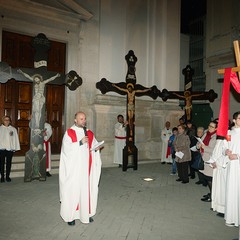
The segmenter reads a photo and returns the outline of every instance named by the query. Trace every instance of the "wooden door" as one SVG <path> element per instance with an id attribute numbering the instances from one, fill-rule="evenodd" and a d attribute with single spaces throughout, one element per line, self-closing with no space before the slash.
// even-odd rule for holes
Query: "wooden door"
<path id="1" fill-rule="evenodd" d="M 63 121 L 63 117 L 64 111 L 63 113 L 64 107 L 64 95 L 65 87 L 62 85 L 49 85 L 51 84 L 47 85 L 46 108 L 47 112 L 47 121 L 51 124 L 53 132 L 51 139 L 51 147 L 52 153 L 59 153 L 61 149 L 62 138 L 63 136 L 64 131 L 62 121 Z"/>
<path id="2" fill-rule="evenodd" d="M 32 82 L 23 82 L 12 79 L 4 84 L 0 84 L 0 118 L 4 115 L 9 115 L 12 119 L 13 126 L 17 128 L 19 135 L 21 147 L 21 151 L 19 151 L 14 155 L 23 155 L 30 149 L 30 132 L 29 123 L 32 107 Z M 5 31 L 2 32 L 2 61 L 7 63 L 13 68 L 33 68 L 34 64 L 34 51 L 31 45 L 32 38 L 34 37 Z M 53 128 L 53 134 L 51 139 L 52 145 L 52 153 L 60 153 L 61 145 L 63 134 L 62 122 L 64 111 L 64 100 L 65 86 L 53 85 L 46 85 L 46 100 L 47 120 Z M 48 57 L 48 70 L 65 74 L 66 43 L 51 41 L 51 46 Z"/>

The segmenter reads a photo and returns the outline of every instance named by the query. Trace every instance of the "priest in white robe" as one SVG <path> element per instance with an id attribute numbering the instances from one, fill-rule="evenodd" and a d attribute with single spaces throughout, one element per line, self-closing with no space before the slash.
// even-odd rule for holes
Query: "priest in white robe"
<path id="1" fill-rule="evenodd" d="M 99 147 L 94 149 L 98 143 L 92 131 L 86 129 L 86 115 L 82 112 L 75 113 L 75 123 L 71 128 L 67 130 L 63 138 L 63 140 L 60 158 L 59 175 L 60 199 L 61 205 L 60 214 L 64 221 L 71 225 L 75 225 L 75 220 L 78 219 L 83 223 L 88 223 L 93 221 L 92 217 L 96 214 L 98 195 L 98 187 L 101 171 L 101 160 L 99 151 Z"/>
<path id="2" fill-rule="evenodd" d="M 224 141 L 224 152 L 228 159 L 227 169 L 226 182 L 226 195 L 225 212 L 225 216 L 224 216 L 227 226 L 234 226 L 239 227 L 240 223 L 240 111 L 233 114 L 233 118 L 234 126 L 228 133 L 227 140 Z"/>
<path id="3" fill-rule="evenodd" d="M 161 162 L 162 164 L 169 163 L 169 164 L 173 162 L 172 161 L 171 149 L 168 145 L 168 143 L 169 139 L 172 134 L 172 129 L 170 127 L 170 123 L 168 120 L 165 124 L 164 130 L 163 128 L 161 132 L 162 147 L 161 158 Z"/>
<path id="4" fill-rule="evenodd" d="M 114 150 L 114 158 L 113 162 L 116 164 L 120 164 L 119 165 L 120 168 L 122 166 L 123 158 L 123 150 L 126 144 L 126 127 L 128 123 L 129 122 L 124 122 L 124 118 L 123 115 L 118 115 L 117 118 L 118 122 L 115 125 L 115 133 Z"/>

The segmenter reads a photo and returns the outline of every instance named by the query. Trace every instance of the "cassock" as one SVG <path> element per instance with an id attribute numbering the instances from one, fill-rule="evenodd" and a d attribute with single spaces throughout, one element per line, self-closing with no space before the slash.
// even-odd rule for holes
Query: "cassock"
<path id="1" fill-rule="evenodd" d="M 226 224 L 230 224 L 234 225 L 238 227 L 240 224 L 240 156 L 240 128 L 234 128 L 227 133 L 231 136 L 230 137 L 229 141 L 224 140 L 224 149 L 229 149 L 231 150 L 233 154 L 238 154 L 238 159 L 236 160 L 228 160 L 226 178 L 226 195 L 225 210 L 225 214 L 224 219 L 225 217 Z"/>
<path id="2" fill-rule="evenodd" d="M 211 157 L 209 163 L 215 162 L 217 167 L 213 169 L 212 191 L 212 197 L 211 195 L 212 200 L 211 204 L 213 211 L 216 211 L 224 214 L 225 210 L 225 196 L 226 186 L 225 188 L 226 182 L 226 164 L 227 158 L 223 153 L 223 140 L 219 139 L 216 142 L 216 144 Z"/>
<path id="3" fill-rule="evenodd" d="M 118 164 L 122 164 L 123 160 L 123 148 L 125 147 L 126 143 L 126 130 L 125 126 L 121 123 L 119 123 L 119 122 L 115 124 L 115 134 L 114 151 L 114 163 Z"/>
<path id="4" fill-rule="evenodd" d="M 74 125 L 69 129 L 67 130 L 64 136 L 61 150 L 59 172 L 60 201 L 61 203 L 60 214 L 65 222 L 70 222 L 78 218 L 83 223 L 89 223 L 89 218 L 95 215 L 96 213 L 98 194 L 98 187 L 101 171 L 101 160 L 99 151 L 92 151 L 91 148 L 98 143 L 92 131 L 88 130 L 87 131 L 89 142 L 84 144 L 80 143 L 81 139 L 85 136 L 83 128 L 81 128 Z"/>
<path id="5" fill-rule="evenodd" d="M 50 124 L 46 122 L 44 124 L 44 130 L 45 128 L 44 135 L 44 149 L 46 152 L 46 171 L 50 172 L 51 170 L 51 145 L 50 138 L 52 135 L 52 128 Z"/>

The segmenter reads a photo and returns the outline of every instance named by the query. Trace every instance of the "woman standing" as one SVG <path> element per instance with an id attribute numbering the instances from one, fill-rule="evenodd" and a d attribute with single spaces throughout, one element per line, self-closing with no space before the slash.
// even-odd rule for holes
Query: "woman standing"
<path id="1" fill-rule="evenodd" d="M 210 192 L 210 193 L 207 194 L 203 196 L 204 197 L 200 200 L 207 202 L 211 202 L 212 181 L 213 173 L 213 168 L 216 167 L 216 163 L 210 163 L 209 161 L 213 152 L 214 148 L 216 144 L 216 137 L 217 137 L 216 133 L 218 124 L 216 120 L 215 120 L 209 123 L 208 129 L 201 139 L 203 143 L 197 143 L 197 148 L 200 149 L 201 155 L 202 153 L 202 158 L 204 162 L 204 170 L 199 170 L 199 172 L 203 174 L 203 179 L 207 184 L 209 188 Z"/>
<path id="2" fill-rule="evenodd" d="M 185 128 L 187 128 L 183 125 L 179 125 L 178 128 L 178 133 L 174 140 L 173 144 L 176 152 L 176 157 L 177 169 L 179 178 L 175 181 L 180 181 L 185 184 L 189 182 L 188 171 L 188 167 L 189 161 L 191 161 L 190 142 L 189 136 L 187 134 L 186 136 Z"/>
<path id="3" fill-rule="evenodd" d="M 9 182 L 11 181 L 10 175 L 13 153 L 18 150 L 20 150 L 20 146 L 19 141 L 17 130 L 12 126 L 11 125 L 11 119 L 9 116 L 6 116 L 2 117 L 2 124 L 0 127 L 0 156 L 1 176 L 1 182 L 5 182 L 4 174 L 5 166 L 5 158 L 6 160 L 6 181 Z"/>

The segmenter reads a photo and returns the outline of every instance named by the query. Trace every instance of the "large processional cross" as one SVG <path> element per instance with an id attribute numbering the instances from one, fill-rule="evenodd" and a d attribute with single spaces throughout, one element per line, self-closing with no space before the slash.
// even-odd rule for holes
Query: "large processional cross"
<path id="1" fill-rule="evenodd" d="M 137 170 L 138 166 L 138 150 L 135 144 L 135 96 L 139 97 L 142 96 L 148 96 L 155 99 L 160 95 L 160 91 L 158 90 L 156 86 L 149 88 L 144 87 L 140 84 L 136 84 L 136 76 L 135 72 L 136 70 L 135 65 L 137 61 L 137 58 L 131 49 L 125 57 L 128 67 L 126 78 L 126 82 L 114 83 L 110 82 L 104 78 L 101 79 L 101 81 L 96 83 L 96 88 L 100 90 L 102 94 L 112 91 L 117 93 L 121 95 L 127 95 L 127 103 L 126 107 L 127 111 L 127 119 L 128 123 L 127 128 L 127 132 L 126 145 L 123 150 L 123 161 L 122 170 L 125 171 L 129 168 L 134 168 L 132 169 Z"/>
<path id="2" fill-rule="evenodd" d="M 192 89 L 192 78 L 194 71 L 189 64 L 182 70 L 182 75 L 183 73 L 185 82 L 184 84 L 184 91 L 168 91 L 167 89 L 163 89 L 160 97 L 164 100 L 162 101 L 166 101 L 169 99 L 175 99 L 184 100 L 185 112 L 185 120 L 187 121 L 191 121 L 192 119 L 192 101 L 195 100 L 208 100 L 212 102 L 216 99 L 218 95 L 211 89 L 207 92 L 203 92 L 199 91 L 193 92 Z"/>
<path id="3" fill-rule="evenodd" d="M 6 63 L 0 63 L 0 82 L 4 83 L 13 78 L 19 81 L 29 81 L 33 83 L 32 113 L 29 126 L 31 130 L 30 137 L 30 149 L 25 155 L 25 166 L 24 181 L 29 182 L 35 179 L 42 181 L 46 181 L 46 153 L 43 146 L 44 142 L 44 124 L 46 120 L 46 84 L 51 83 L 60 85 L 65 84 L 69 89 L 73 91 L 82 84 L 82 78 L 74 71 L 70 71 L 67 75 L 48 71 L 47 68 L 48 52 L 51 46 L 50 42 L 42 32 L 32 39 L 32 46 L 35 50 L 34 61 L 34 69 L 27 68 L 17 69 L 13 69 Z M 59 96 L 60 99 L 63 96 Z"/>

